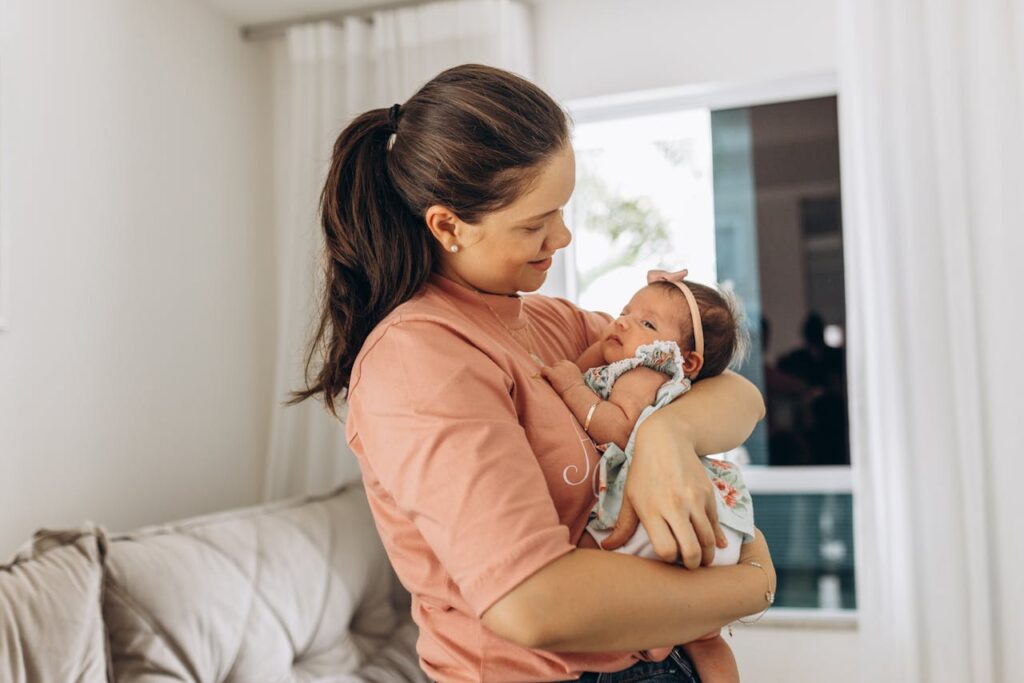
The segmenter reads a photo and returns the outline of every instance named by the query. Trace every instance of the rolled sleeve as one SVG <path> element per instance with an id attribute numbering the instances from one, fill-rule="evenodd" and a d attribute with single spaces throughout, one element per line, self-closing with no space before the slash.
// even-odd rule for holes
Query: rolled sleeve
<path id="1" fill-rule="evenodd" d="M 437 322 L 412 320 L 393 323 L 362 357 L 358 381 L 350 394 L 350 422 L 358 435 L 365 463 L 405 517 L 412 522 L 478 618 L 501 597 L 540 568 L 573 549 L 568 528 L 561 524 L 541 469 L 517 417 L 511 394 L 512 380 L 489 357 L 451 329 Z"/>

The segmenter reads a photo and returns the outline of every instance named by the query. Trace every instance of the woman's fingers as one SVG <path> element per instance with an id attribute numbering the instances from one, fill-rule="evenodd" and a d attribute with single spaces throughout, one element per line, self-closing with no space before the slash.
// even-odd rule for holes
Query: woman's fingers
<path id="1" fill-rule="evenodd" d="M 688 523 L 673 527 L 664 519 L 660 517 L 645 518 L 644 526 L 647 531 L 653 549 L 660 559 L 666 562 L 674 562 L 681 557 L 684 565 L 688 568 L 695 568 L 699 566 L 701 557 L 700 548 L 692 528 Z"/>
<path id="2" fill-rule="evenodd" d="M 701 550 L 701 555 L 700 564 L 703 566 L 708 566 L 712 563 L 714 559 L 717 540 L 712 523 L 706 516 L 700 515 L 691 517 L 689 521 L 696 534 Z"/>
<path id="3" fill-rule="evenodd" d="M 720 524 L 718 516 L 717 498 L 713 490 L 705 509 L 709 520 L 711 524 L 714 535 L 716 547 L 724 549 L 728 546 L 728 541 Z"/>
<path id="4" fill-rule="evenodd" d="M 625 544 L 634 534 L 639 524 L 639 520 L 633 506 L 627 497 L 623 499 L 621 508 L 614 528 L 611 534 L 600 543 L 601 547 L 606 550 L 613 550 Z"/>

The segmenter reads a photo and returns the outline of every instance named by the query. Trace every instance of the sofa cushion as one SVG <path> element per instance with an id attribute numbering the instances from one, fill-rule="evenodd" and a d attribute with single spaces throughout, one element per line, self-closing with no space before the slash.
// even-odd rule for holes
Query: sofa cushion
<path id="1" fill-rule="evenodd" d="M 362 487 L 351 486 L 332 494 L 219 514 L 111 536 L 107 560 L 105 614 L 110 640 L 114 677 L 120 683 L 180 681 L 258 683 L 262 681 L 422 681 L 414 649 L 416 631 L 410 620 L 407 604 L 380 543 Z"/>
<path id="2" fill-rule="evenodd" d="M 0 565 L 0 681 L 13 683 L 62 682 L 101 683 L 108 681 L 108 663 L 101 609 L 103 534 L 101 530 L 88 525 L 78 529 L 58 531 L 41 530 L 19 553 L 11 564 Z"/>

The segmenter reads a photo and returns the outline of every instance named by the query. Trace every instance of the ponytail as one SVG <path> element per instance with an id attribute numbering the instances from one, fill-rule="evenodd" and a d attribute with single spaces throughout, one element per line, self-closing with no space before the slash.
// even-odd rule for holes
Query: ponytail
<path id="1" fill-rule="evenodd" d="M 306 389 L 292 393 L 286 404 L 290 406 L 322 392 L 327 409 L 337 416 L 335 397 L 347 391 L 356 355 L 374 326 L 399 304 L 411 298 L 427 280 L 433 268 L 435 241 L 408 207 L 391 182 L 388 171 L 388 139 L 395 131 L 388 109 L 377 109 L 365 113 L 354 120 L 337 138 L 320 203 L 321 222 L 325 241 L 324 263 L 326 288 L 318 325 L 305 359 Z M 313 360 L 318 354 L 322 360 L 320 368 L 310 382 Z"/>
<path id="2" fill-rule="evenodd" d="M 487 66 L 467 64 L 441 72 L 403 105 L 365 112 L 345 128 L 337 139 L 319 206 L 325 242 L 325 285 L 319 322 L 305 359 L 306 389 L 291 392 L 287 406 L 321 394 L 329 411 L 337 416 L 336 397 L 346 397 L 356 356 L 373 328 L 398 306 L 411 298 L 423 287 L 439 260 L 438 244 L 423 222 L 428 207 L 441 204 L 470 224 L 516 200 L 531 183 L 542 164 L 566 145 L 569 135 L 567 116 L 555 102 L 535 85 L 511 73 Z M 313 373 L 314 358 L 321 364 Z"/>

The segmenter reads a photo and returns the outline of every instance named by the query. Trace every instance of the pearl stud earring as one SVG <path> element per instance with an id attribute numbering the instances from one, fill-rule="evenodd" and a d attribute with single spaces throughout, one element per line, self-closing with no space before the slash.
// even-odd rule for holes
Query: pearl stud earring
<path id="1" fill-rule="evenodd" d="M 450 252 L 455 253 L 459 252 L 459 246 L 456 244 L 454 244 L 450 246 Z"/>

